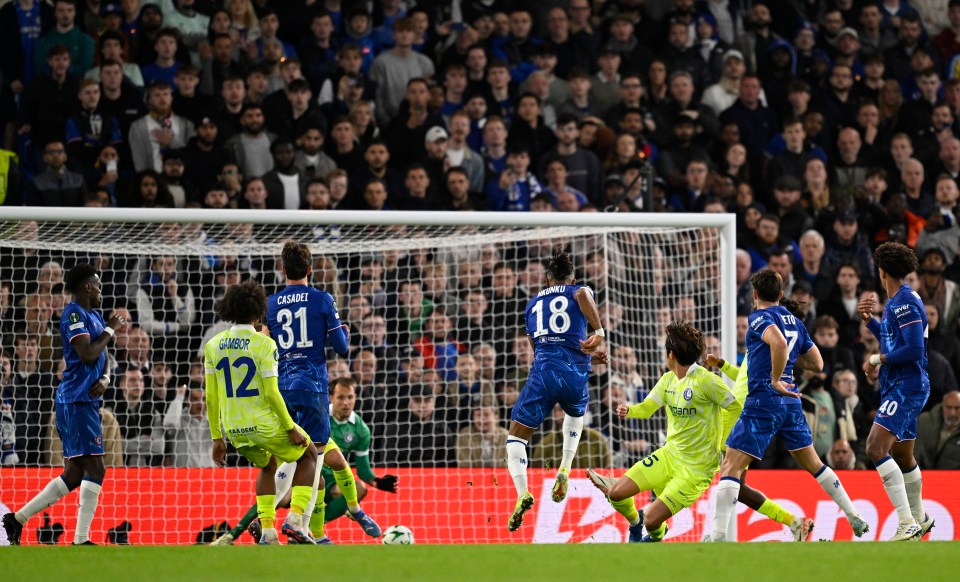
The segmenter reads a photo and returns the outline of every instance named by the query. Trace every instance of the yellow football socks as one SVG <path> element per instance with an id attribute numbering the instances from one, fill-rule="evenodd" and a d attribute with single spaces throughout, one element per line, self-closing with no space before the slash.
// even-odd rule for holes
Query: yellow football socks
<path id="1" fill-rule="evenodd" d="M 334 471 L 335 479 L 349 510 L 354 514 L 359 508 L 358 497 L 355 480 L 352 472 L 349 466 L 341 470 Z"/>
<path id="2" fill-rule="evenodd" d="M 757 511 L 771 519 L 779 523 L 789 526 L 793 523 L 795 516 L 777 503 L 769 499 L 766 499 Z"/>
<path id="3" fill-rule="evenodd" d="M 257 509 L 257 513 L 262 529 L 268 529 L 274 528 L 275 512 L 275 495 L 272 494 L 268 495 L 256 495 Z"/>
<path id="4" fill-rule="evenodd" d="M 305 508 L 308 504 L 312 495 L 312 487 L 308 485 L 303 485 L 299 486 L 295 485 L 292 488 L 292 492 L 290 506 L 291 513 L 303 515 Z"/>
<path id="5" fill-rule="evenodd" d="M 611 501 L 611 504 L 615 510 L 626 518 L 631 525 L 636 525 L 639 521 L 639 514 L 633 497 L 628 498 L 620 501 Z"/>
<path id="6" fill-rule="evenodd" d="M 309 526 L 313 539 L 318 539 L 324 537 L 325 513 L 325 509 L 326 505 L 321 496 L 317 501 L 312 515 L 310 521 Z"/>

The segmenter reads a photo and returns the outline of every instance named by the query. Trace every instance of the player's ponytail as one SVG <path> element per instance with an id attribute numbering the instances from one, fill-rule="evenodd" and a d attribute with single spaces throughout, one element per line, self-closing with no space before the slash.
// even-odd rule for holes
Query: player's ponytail
<path id="1" fill-rule="evenodd" d="M 572 255 L 564 251 L 562 246 L 557 245 L 552 256 L 548 261 L 546 268 L 552 279 L 563 282 L 568 278 L 573 275 L 574 269 Z"/>

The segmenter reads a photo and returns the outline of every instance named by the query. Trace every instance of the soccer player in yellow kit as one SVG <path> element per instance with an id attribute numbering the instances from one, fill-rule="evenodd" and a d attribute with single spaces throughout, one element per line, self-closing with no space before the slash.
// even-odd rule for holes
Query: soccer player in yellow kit
<path id="1" fill-rule="evenodd" d="M 663 406 L 667 409 L 668 427 L 666 444 L 628 470 L 626 474 L 616 481 L 590 470 L 587 475 L 595 485 L 607 495 L 614 508 L 630 522 L 630 542 L 660 542 L 667 531 L 666 520 L 684 508 L 691 506 L 709 487 L 720 464 L 722 443 L 732 427 L 729 421 L 739 415 L 742 405 L 719 377 L 696 363 L 705 348 L 704 334 L 689 322 L 676 321 L 667 326 L 665 346 L 669 371 L 663 375 L 642 403 L 632 406 L 620 404 L 616 411 L 621 418 L 648 418 Z M 643 512 L 638 511 L 634 499 L 636 493 L 653 490 L 658 498 Z M 648 536 L 641 535 L 645 526 Z"/>
<path id="2" fill-rule="evenodd" d="M 262 470 L 256 480 L 256 494 L 258 514 L 264 533 L 259 544 L 269 545 L 280 544 L 274 527 L 275 511 L 275 474 L 277 461 L 298 463 L 293 478 L 290 515 L 284 525 L 284 533 L 301 543 L 314 544 L 301 518 L 313 494 L 317 450 L 306 434 L 291 418 L 278 387 L 278 350 L 274 340 L 256 330 L 254 325 L 262 319 L 266 311 L 266 294 L 257 282 L 250 280 L 229 288 L 216 307 L 217 314 L 222 320 L 234 323 L 232 327 L 209 340 L 204 349 L 205 386 L 207 411 L 213 445 L 212 458 L 219 467 L 224 465 L 227 450 L 220 423 L 237 451 Z"/>

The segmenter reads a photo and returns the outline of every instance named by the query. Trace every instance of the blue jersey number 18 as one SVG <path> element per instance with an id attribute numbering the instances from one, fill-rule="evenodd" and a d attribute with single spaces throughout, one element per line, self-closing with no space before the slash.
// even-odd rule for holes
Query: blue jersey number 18
<path id="1" fill-rule="evenodd" d="M 548 320 L 548 330 L 543 327 L 543 306 L 544 300 L 538 301 L 530 311 L 536 315 L 536 328 L 533 335 L 533 339 L 551 333 L 557 335 L 562 334 L 568 331 L 571 325 L 571 319 L 569 315 L 566 311 L 569 303 L 567 298 L 563 296 L 557 296 L 551 300 L 549 304 L 550 314 Z"/>

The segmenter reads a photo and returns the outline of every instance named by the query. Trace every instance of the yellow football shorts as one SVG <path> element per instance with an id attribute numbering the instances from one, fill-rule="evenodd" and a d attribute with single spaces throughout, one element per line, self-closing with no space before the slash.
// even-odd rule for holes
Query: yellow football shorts
<path id="1" fill-rule="evenodd" d="M 712 475 L 708 476 L 699 475 L 689 471 L 669 450 L 660 449 L 633 465 L 625 475 L 635 483 L 641 491 L 652 490 L 674 515 L 684 508 L 689 507 L 708 489 L 712 481 Z"/>
<path id="2" fill-rule="evenodd" d="M 267 466 L 272 455 L 281 462 L 295 462 L 299 460 L 307 448 L 293 445 L 290 441 L 286 431 L 281 431 L 270 437 L 261 437 L 257 435 L 245 435 L 245 439 L 249 442 L 236 447 L 237 451 L 256 466 L 261 468 Z M 308 443 L 312 441 L 303 429 L 295 425 L 299 432 L 306 438 Z"/>

